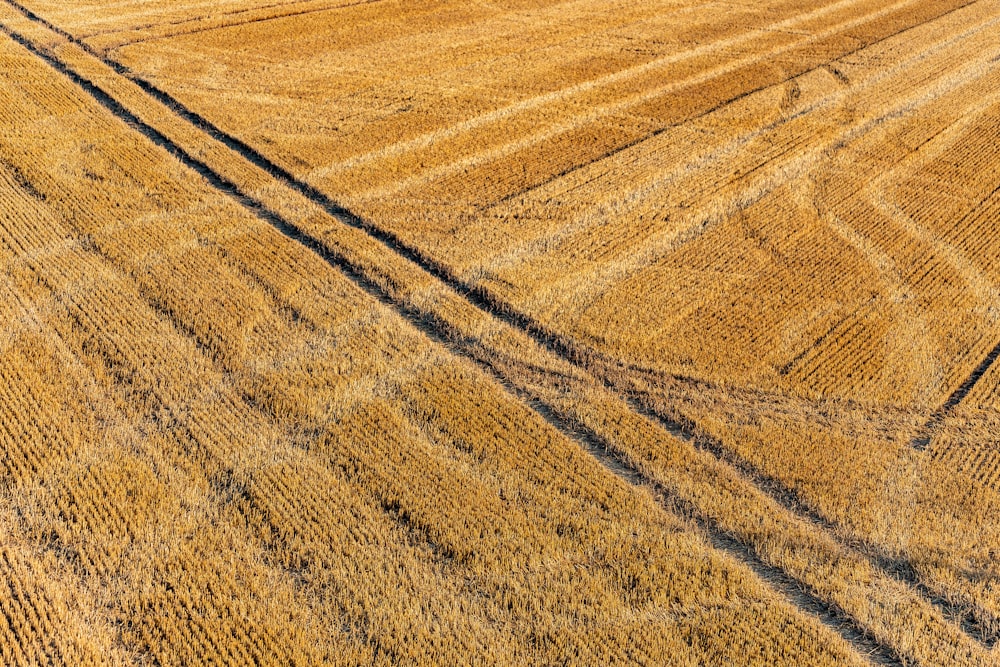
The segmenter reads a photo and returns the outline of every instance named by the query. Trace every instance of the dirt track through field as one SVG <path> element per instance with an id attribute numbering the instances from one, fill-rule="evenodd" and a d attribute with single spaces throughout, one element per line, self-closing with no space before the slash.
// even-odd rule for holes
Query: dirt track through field
<path id="1" fill-rule="evenodd" d="M 203 118 L 185 108 L 168 95 L 138 77 L 134 77 L 137 83 L 177 113 L 253 163 L 321 205 L 334 217 L 374 235 L 393 251 L 418 264 L 470 300 L 478 307 L 488 311 L 494 316 L 533 335 L 540 343 L 572 362 L 577 363 L 575 351 L 559 344 L 556 339 L 522 316 L 492 302 L 487 295 L 471 291 L 449 275 L 446 271 L 387 233 L 372 226 L 331 200 L 319 190 L 298 180 L 247 145 L 224 133 Z M 14 35 L 16 39 L 47 60 L 121 118 L 194 169 L 215 187 L 238 200 L 287 235 L 323 256 L 385 302 L 392 303 L 391 299 L 341 258 L 333 257 L 321 242 L 303 233 L 240 191 L 238 187 L 212 171 L 206 164 L 192 158 L 162 134 L 146 124 L 111 97 L 55 59 L 37 50 L 22 37 Z M 17 6 L 25 15 L 70 39 L 69 34 L 48 23 L 22 7 Z M 666 427 L 677 429 L 690 438 L 692 432 L 680 424 L 665 422 Z M 126 69 L 110 60 L 102 59 L 121 74 L 128 74 Z M 632 405 L 647 416 L 663 421 L 663 417 Z M 407 312 L 408 317 L 427 331 L 427 324 Z M 793 507 L 787 498 L 782 498 L 782 505 Z M 438 331 L 435 337 L 445 339 Z"/>
<path id="2" fill-rule="evenodd" d="M 103 63 L 129 77 L 145 91 L 178 115 L 274 178 L 320 206 L 331 216 L 376 238 L 390 251 L 412 262 L 489 315 L 527 334 L 549 351 L 583 370 L 580 350 L 563 342 L 527 317 L 496 301 L 485 291 L 471 289 L 456 279 L 445 269 L 389 232 L 378 228 L 347 210 L 316 188 L 298 179 L 246 144 L 224 133 L 207 120 L 184 107 L 167 94 L 110 60 L 102 58 Z M 197 172 L 217 189 L 232 197 L 287 236 L 306 246 L 343 271 L 368 292 L 394 307 L 423 330 L 465 356 L 470 355 L 452 341 L 452 335 L 425 314 L 404 307 L 348 259 L 331 251 L 322 241 L 301 230 L 258 200 L 242 191 L 239 186 L 190 154 L 166 135 L 147 123 L 109 94 L 64 63 L 57 56 L 10 29 L 6 33 L 33 52 L 85 90 L 106 108 Z M 708 522 L 715 543 L 729 543 L 727 550 L 773 583 L 779 576 L 755 556 L 752 548 L 730 537 Z M 880 661 L 897 664 L 890 647 L 867 641 L 861 628 L 852 627 L 843 634 L 863 653 L 875 651 Z M 820 617 L 828 626 L 836 627 L 840 622 L 828 603 L 808 594 L 803 594 L 810 601 L 804 605 L 800 599 L 797 606 Z M 10 3 L 29 18 L 70 39 L 69 35 L 14 3 Z M 563 418 L 557 418 L 558 426 L 592 452 L 594 448 L 580 438 Z M 629 401 L 633 409 L 648 417 L 663 418 Z M 521 395 L 496 369 L 490 368 L 491 373 L 512 390 Z M 791 580 L 786 578 L 776 588 L 788 597 Z M 666 422 L 665 426 L 681 430 L 689 439 L 693 429 Z M 609 460 L 605 463 L 614 473 L 624 476 Z M 752 90 L 725 102 L 722 106 L 752 93 Z M 981 366 L 980 377 L 992 359 L 987 358 Z M 764 492 L 775 498 L 776 490 L 764 488 Z M 617 390 L 610 382 L 604 381 L 605 388 Z M 970 384 L 958 401 L 972 388 Z M 644 485 L 651 482 L 643 477 Z M 779 498 L 786 507 L 790 504 Z"/>
<path id="3" fill-rule="evenodd" d="M 0 24 L 0 31 L 42 59 L 83 89 L 104 107 L 197 173 L 219 191 L 235 199 L 243 206 L 286 236 L 310 249 L 343 273 L 366 292 L 403 315 L 408 321 L 434 340 L 460 355 L 467 356 L 462 349 L 453 344 L 447 332 L 439 329 L 416 313 L 403 309 L 375 283 L 342 258 L 333 254 L 319 241 L 302 232 L 260 203 L 242 193 L 237 186 L 216 173 L 207 165 L 192 157 L 160 132 L 146 124 L 100 89 L 68 68 L 56 58 L 33 45 L 28 39 Z M 840 613 L 830 604 L 804 591 L 779 569 L 762 562 L 749 547 L 722 532 L 709 521 L 699 518 L 698 523 L 707 534 L 711 544 L 752 570 L 780 596 L 804 613 L 811 615 L 842 637 L 875 665 L 903 665 L 891 648 L 874 641 L 848 617 Z M 650 482 L 636 470 L 601 448 L 592 435 L 583 435 L 541 403 L 524 399 L 523 394 L 492 369 L 473 358 L 476 363 L 537 413 L 602 463 L 609 472 L 640 488 L 650 489 Z M 196 335 L 165 310 L 155 309 L 176 327 L 184 337 L 196 339 Z M 664 493 L 661 488 L 653 493 Z"/>

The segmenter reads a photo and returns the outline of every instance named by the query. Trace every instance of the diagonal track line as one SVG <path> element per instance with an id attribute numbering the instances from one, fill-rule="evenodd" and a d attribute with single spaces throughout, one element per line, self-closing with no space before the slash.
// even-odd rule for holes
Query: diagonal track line
<path id="1" fill-rule="evenodd" d="M 816 65 L 797 69 L 779 81 L 769 82 L 748 90 L 742 91 L 665 126 L 654 129 L 645 134 L 619 146 L 612 148 L 593 158 L 568 167 L 538 183 L 523 188 L 513 193 L 508 194 L 484 207 L 488 209 L 523 197 L 565 177 L 578 172 L 590 166 L 626 152 L 683 125 L 703 118 L 753 95 L 775 87 L 784 85 L 799 77 L 821 69 L 830 70 L 835 62 L 862 50 L 899 36 L 923 24 L 907 26 L 873 41 L 861 44 L 856 48 Z M 962 4 L 929 19 L 938 20 L 978 2 L 980 0 L 969 0 Z"/>
<path id="2" fill-rule="evenodd" d="M 243 142 L 221 131 L 206 119 L 187 109 L 167 94 L 128 72 L 126 68 L 95 53 L 69 35 L 14 2 L 6 0 L 28 18 L 45 26 L 77 44 L 119 74 L 127 77 L 175 113 L 271 176 L 318 205 L 337 220 L 366 233 L 379 241 L 392 252 L 403 257 L 435 277 L 484 313 L 528 335 L 541 346 L 589 374 L 585 365 L 587 354 L 548 332 L 534 321 L 505 304 L 496 301 L 486 292 L 466 285 L 452 276 L 447 269 L 405 244 L 392 234 L 360 218 L 311 185 L 302 182 Z M 3 31 L 62 73 L 109 110 L 206 179 L 212 186 L 237 200 L 242 205 L 292 239 L 312 250 L 353 279 L 367 291 L 394 308 L 426 332 L 429 326 L 439 339 L 450 342 L 454 337 L 425 313 L 404 305 L 368 276 L 362 268 L 242 191 L 239 186 L 190 154 L 157 129 L 147 124 L 113 97 L 52 54 L 38 47 L 25 37 L 5 27 Z M 620 396 L 635 412 L 661 424 L 671 431 L 679 430 L 690 439 L 694 431 L 685 425 L 675 424 L 628 398 Z M 557 426 L 579 443 L 580 435 L 561 418 L 556 418 Z M 878 644 L 879 650 L 887 661 L 896 662 L 891 648 Z M 458 350 L 481 366 L 485 363 L 467 352 Z M 497 370 L 488 368 L 491 373 L 510 388 Z M 801 508 L 790 508 L 794 515 L 802 517 Z M 614 392 L 618 389 L 605 379 L 604 384 Z M 773 492 L 757 487 L 764 494 L 774 498 Z M 813 598 L 817 604 L 829 607 L 829 603 Z M 726 534 L 715 527 L 720 536 Z"/>
<path id="3" fill-rule="evenodd" d="M 158 130 L 150 126 L 93 83 L 78 74 L 57 58 L 38 48 L 24 36 L 0 23 L 0 31 L 43 60 L 86 92 L 103 107 L 204 178 L 213 188 L 234 199 L 255 216 L 269 224 L 285 236 L 313 251 L 370 295 L 397 312 L 436 342 L 464 357 L 469 357 L 454 345 L 449 336 L 417 313 L 401 308 L 391 296 L 344 258 L 332 252 L 322 243 L 299 229 L 255 199 L 243 193 L 237 185 L 214 171 L 205 163 L 192 156 Z M 764 563 L 752 550 L 698 515 L 697 509 L 687 505 L 686 511 L 706 534 L 708 543 L 736 560 L 752 571 L 780 597 L 800 611 L 815 618 L 846 641 L 860 654 L 875 664 L 903 667 L 904 663 L 896 657 L 892 649 L 873 640 L 842 611 L 805 591 L 788 575 L 776 567 Z M 594 456 L 611 472 L 635 487 L 653 492 L 664 511 L 673 511 L 672 505 L 684 504 L 683 499 L 667 497 L 667 491 L 649 483 L 637 470 L 624 464 L 612 455 L 593 437 L 585 439 L 545 405 L 529 399 L 489 367 L 473 358 L 476 364 L 555 428 Z M 158 311 L 160 315 L 167 317 L 183 335 L 190 337 L 195 334 L 178 325 L 171 316 Z"/>

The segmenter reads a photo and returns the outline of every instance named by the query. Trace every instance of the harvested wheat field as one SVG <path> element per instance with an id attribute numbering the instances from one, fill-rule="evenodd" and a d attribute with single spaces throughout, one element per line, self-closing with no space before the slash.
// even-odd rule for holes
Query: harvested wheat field
<path id="1" fill-rule="evenodd" d="M 0 0 L 0 665 L 1000 665 L 1000 312 L 1000 0 L 763 0 L 756 2 L 561 0 L 202 0 Z"/>

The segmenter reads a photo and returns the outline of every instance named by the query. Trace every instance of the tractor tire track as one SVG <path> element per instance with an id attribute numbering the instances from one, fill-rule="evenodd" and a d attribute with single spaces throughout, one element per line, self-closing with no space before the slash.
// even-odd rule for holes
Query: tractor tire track
<path id="1" fill-rule="evenodd" d="M 422 330 L 433 334 L 435 339 L 445 342 L 449 348 L 483 366 L 484 362 L 465 350 L 455 347 L 453 335 L 432 316 L 402 304 L 348 258 L 330 249 L 326 244 L 287 221 L 264 204 L 241 191 L 238 185 L 218 173 L 205 163 L 195 158 L 157 129 L 147 124 L 109 94 L 23 35 L 3 26 L 0 30 L 42 59 L 93 97 L 100 104 L 200 175 L 217 190 L 231 197 L 286 236 L 308 248 L 341 271 L 367 292 L 396 310 Z M 312 186 L 301 182 L 241 141 L 223 133 L 208 121 L 183 107 L 167 94 L 144 82 L 136 81 L 146 92 L 167 105 L 176 113 L 272 176 L 319 205 L 336 219 L 375 238 L 394 253 L 407 259 L 438 279 L 472 304 L 492 317 L 527 334 L 540 345 L 589 374 L 586 364 L 589 354 L 548 332 L 539 324 L 481 290 L 470 288 L 451 276 L 447 269 L 406 245 L 393 235 L 360 218 Z M 670 423 L 660 416 L 644 408 L 628 397 L 621 397 L 620 391 L 609 379 L 603 379 L 605 386 L 617 394 L 636 412 L 670 429 L 679 428 L 690 436 L 690 428 Z M 580 443 L 579 429 L 566 425 L 561 418 L 561 430 Z M 120 74 L 125 74 L 125 68 L 100 58 Z M 491 374 L 509 387 L 495 368 L 487 367 Z M 25 16 L 44 25 L 44 21 L 29 12 L 21 11 Z M 882 645 L 885 656 L 892 656 L 893 649 Z M 764 495 L 774 498 L 766 489 L 758 489 Z M 594 432 L 588 436 L 601 440 Z M 615 459 L 622 463 L 624 459 L 616 455 Z M 865 634 L 859 626 L 854 631 Z M 819 604 L 829 604 L 817 598 Z"/>
<path id="2" fill-rule="evenodd" d="M 636 488 L 647 490 L 667 512 L 679 512 L 694 523 L 704 534 L 708 543 L 746 566 L 792 606 L 813 617 L 840 636 L 873 664 L 903 667 L 907 664 L 890 648 L 881 644 L 859 627 L 847 613 L 837 607 L 814 596 L 781 569 L 765 562 L 750 548 L 737 537 L 728 533 L 692 503 L 644 476 L 641 471 L 609 450 L 600 439 L 589 433 L 582 433 L 556 414 L 547 406 L 500 379 L 508 391 L 528 405 L 551 425 L 570 436 L 608 470 Z"/>
<path id="3" fill-rule="evenodd" d="M 321 178 L 331 174 L 365 165 L 380 159 L 395 157 L 425 148 L 438 141 L 450 139 L 499 121 L 552 104 L 565 102 L 575 96 L 592 92 L 604 86 L 620 85 L 670 65 L 716 52 L 743 46 L 774 31 L 801 21 L 812 20 L 829 13 L 850 7 L 858 0 L 842 0 L 793 17 L 752 30 L 748 33 L 727 37 L 684 51 L 658 57 L 653 60 L 519 101 L 419 136 L 382 147 L 311 171 L 305 178 Z M 641 95 L 630 97 L 611 106 L 601 107 L 597 113 L 587 116 L 603 117 L 649 100 L 648 92 Z M 737 61 L 732 67 L 750 64 L 760 59 L 760 55 L 773 56 L 788 48 L 800 45 L 795 44 Z M 690 78 L 658 88 L 655 92 L 659 96 L 684 84 L 693 83 Z M 552 135 L 550 132 L 530 137 L 537 143 Z M 841 26 L 851 23 L 847 20 Z"/>
<path id="4" fill-rule="evenodd" d="M 233 199 L 255 216 L 273 227 L 283 235 L 311 250 L 341 272 L 363 291 L 402 316 L 431 339 L 459 356 L 469 358 L 468 354 L 456 346 L 449 335 L 418 312 L 404 309 L 383 289 L 342 257 L 333 253 L 322 243 L 306 234 L 258 201 L 242 192 L 238 186 L 212 170 L 208 165 L 193 157 L 156 129 L 148 125 L 93 83 L 79 75 L 55 57 L 38 48 L 24 36 L 0 23 L 0 31 L 37 56 L 86 92 L 103 107 L 205 179 L 213 188 Z M 803 590 L 784 572 L 761 561 L 750 548 L 724 533 L 708 519 L 701 516 L 693 506 L 688 506 L 688 512 L 706 534 L 708 543 L 755 573 L 776 595 L 806 615 L 812 617 L 841 637 L 859 653 L 874 664 L 904 667 L 905 663 L 896 656 L 891 648 L 873 640 L 848 617 L 827 603 Z M 478 360 L 471 359 L 507 391 L 584 450 L 592 454 L 609 471 L 636 489 L 649 488 L 649 482 L 636 470 L 607 451 L 593 434 L 583 435 L 545 405 L 527 397 L 492 368 Z M 211 358 L 211 351 L 204 348 L 196 332 L 179 320 L 173 312 L 144 293 L 144 299 L 156 315 L 170 323 L 178 334 L 193 341 L 201 351 Z M 95 257 L 114 266 L 114 259 L 98 251 Z M 661 498 L 660 503 L 668 513 L 673 509 Z M 665 490 L 657 489 L 660 496 Z"/>
<path id="5" fill-rule="evenodd" d="M 618 114 L 665 99 L 672 95 L 717 81 L 725 82 L 727 77 L 815 42 L 830 38 L 868 21 L 875 20 L 910 4 L 912 0 L 901 0 L 890 8 L 884 8 L 846 20 L 816 35 L 726 63 L 707 71 L 628 95 L 530 135 L 436 167 L 401 180 L 381 185 L 356 195 L 362 199 L 391 196 L 425 183 L 437 181 L 527 150 Z M 546 105 L 566 103 L 575 96 L 599 90 L 603 86 L 619 85 L 671 65 L 709 54 L 748 47 L 755 39 L 762 38 L 778 30 L 780 26 L 816 18 L 856 4 L 851 0 L 818 8 L 809 14 L 797 16 L 732 37 L 725 38 L 691 49 L 660 57 L 654 60 L 516 103 L 412 140 L 406 141 L 311 172 L 308 177 L 323 176 L 388 156 L 394 156 L 429 145 L 433 142 L 453 137 Z"/>

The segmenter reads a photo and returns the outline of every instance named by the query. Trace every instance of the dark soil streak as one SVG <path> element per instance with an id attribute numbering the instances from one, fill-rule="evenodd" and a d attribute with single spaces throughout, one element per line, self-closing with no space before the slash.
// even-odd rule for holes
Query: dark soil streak
<path id="1" fill-rule="evenodd" d="M 869 636 L 843 611 L 813 595 L 782 570 L 763 561 L 754 550 L 735 537 L 727 533 L 714 521 L 688 502 L 647 478 L 621 455 L 609 449 L 605 443 L 592 434 L 582 432 L 564 420 L 545 405 L 507 385 L 507 390 L 518 396 L 553 426 L 571 437 L 609 471 L 631 485 L 648 491 L 669 512 L 678 512 L 694 522 L 705 535 L 709 544 L 745 566 L 766 583 L 782 598 L 800 611 L 819 620 L 822 624 L 840 636 L 858 652 L 874 664 L 903 667 L 907 664 L 891 649 Z"/>

